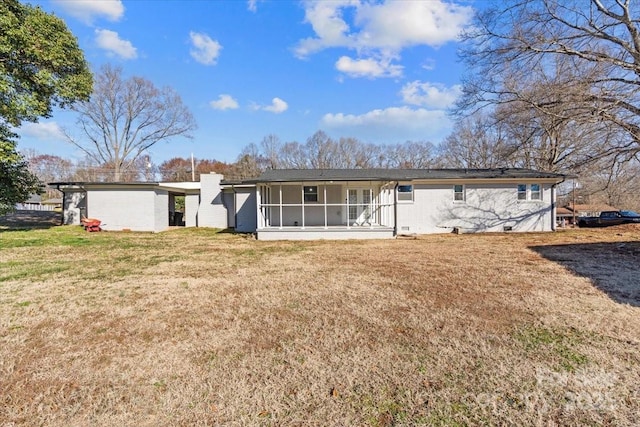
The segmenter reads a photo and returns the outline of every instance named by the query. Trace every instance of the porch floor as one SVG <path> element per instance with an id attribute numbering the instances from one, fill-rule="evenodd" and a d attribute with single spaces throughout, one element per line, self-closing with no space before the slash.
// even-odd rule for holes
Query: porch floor
<path id="1" fill-rule="evenodd" d="M 257 230 L 257 236 L 258 240 L 320 240 L 324 239 L 329 240 L 362 239 L 388 239 L 395 238 L 395 232 L 393 227 L 375 225 L 373 226 L 353 226 L 349 227 L 345 226 L 312 226 L 298 227 L 294 226 L 272 227 L 262 228 Z"/>

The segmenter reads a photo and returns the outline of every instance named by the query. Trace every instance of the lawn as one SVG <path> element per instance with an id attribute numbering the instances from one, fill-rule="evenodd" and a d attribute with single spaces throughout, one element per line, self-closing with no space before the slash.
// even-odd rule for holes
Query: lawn
<path id="1" fill-rule="evenodd" d="M 276 425 L 280 426 L 525 425 L 640 425 L 640 228 L 635 226 L 538 234 L 434 235 L 411 239 L 372 241 L 261 242 L 245 236 L 200 229 L 181 229 L 158 234 L 130 233 L 87 233 L 77 226 L 21 231 L 0 228 L 0 426 L 36 425 L 61 426 Z"/>

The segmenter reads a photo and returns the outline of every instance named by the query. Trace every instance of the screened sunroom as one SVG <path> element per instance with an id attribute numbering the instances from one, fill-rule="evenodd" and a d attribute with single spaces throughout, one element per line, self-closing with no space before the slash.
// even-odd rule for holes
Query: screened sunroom
<path id="1" fill-rule="evenodd" d="M 301 181 L 293 182 L 262 183 L 257 185 L 258 233 L 262 233 L 258 238 L 285 238 L 281 233 L 292 233 L 299 239 L 303 233 L 312 238 L 343 238 L 347 237 L 362 238 L 368 235 L 377 238 L 387 236 L 393 238 L 394 222 L 394 183 L 381 181 Z M 270 235 L 277 231 L 281 235 Z M 316 236 L 316 232 L 324 233 Z"/>

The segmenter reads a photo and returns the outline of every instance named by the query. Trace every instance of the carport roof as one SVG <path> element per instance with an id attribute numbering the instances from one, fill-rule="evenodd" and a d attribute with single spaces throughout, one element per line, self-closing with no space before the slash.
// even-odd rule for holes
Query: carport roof
<path id="1" fill-rule="evenodd" d="M 193 193 L 199 191 L 201 187 L 201 182 L 52 182 L 47 185 L 59 189 L 63 188 L 98 189 L 118 188 L 125 189 L 161 189 L 178 193 Z"/>
<path id="2" fill-rule="evenodd" d="M 509 168 L 502 168 L 498 169 L 274 169 L 263 172 L 261 176 L 251 182 L 327 181 L 362 181 L 375 180 L 398 181 L 464 179 L 553 179 L 560 181 L 570 177 L 566 175 L 525 169 Z"/>

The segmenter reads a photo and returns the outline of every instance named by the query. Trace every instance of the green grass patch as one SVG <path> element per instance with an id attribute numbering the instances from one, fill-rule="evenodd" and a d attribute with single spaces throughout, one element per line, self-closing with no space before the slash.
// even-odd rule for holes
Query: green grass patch
<path id="1" fill-rule="evenodd" d="M 40 262 L 30 261 L 9 261 L 0 263 L 0 282 L 4 282 L 23 279 L 40 280 L 61 273 L 65 272 L 73 268 L 71 262 L 63 261 Z"/>
<path id="2" fill-rule="evenodd" d="M 88 233 L 78 226 L 62 226 L 49 229 L 18 230 L 14 231 L 6 231 L 0 234 L 0 248 L 5 249 L 27 247 L 62 246 L 74 247 L 102 245 L 109 242 L 97 233 Z"/>
<path id="3" fill-rule="evenodd" d="M 548 359 L 551 355 L 557 362 L 556 368 L 563 371 L 574 372 L 579 368 L 588 364 L 589 360 L 587 356 L 579 352 L 576 348 L 584 342 L 584 338 L 582 334 L 574 328 L 570 328 L 563 331 L 554 330 L 539 326 L 527 326 L 517 330 L 515 334 L 516 340 L 523 346 L 525 351 L 530 354 L 537 354 Z"/>

